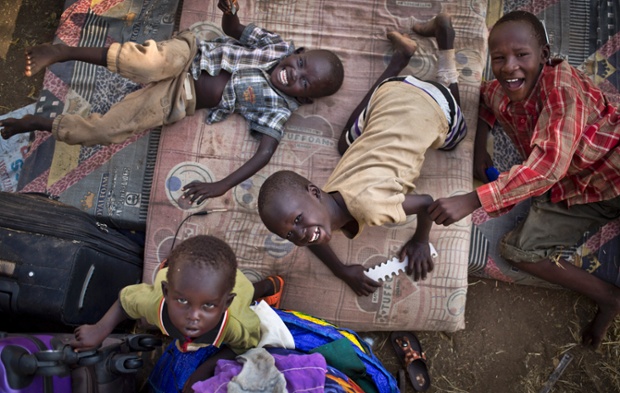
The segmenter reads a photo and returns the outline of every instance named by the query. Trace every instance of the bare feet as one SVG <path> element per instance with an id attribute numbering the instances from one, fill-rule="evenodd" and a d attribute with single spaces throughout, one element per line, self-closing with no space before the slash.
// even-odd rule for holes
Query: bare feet
<path id="1" fill-rule="evenodd" d="M 0 133 L 3 139 L 8 139 L 13 136 L 19 134 L 37 130 L 44 131 L 51 131 L 52 123 L 54 120 L 32 115 L 25 115 L 24 117 L 19 119 L 15 118 L 8 118 L 0 121 Z"/>
<path id="2" fill-rule="evenodd" d="M 455 35 L 454 29 L 451 22 L 451 17 L 447 14 L 441 13 L 429 21 L 418 23 L 414 23 L 412 27 L 412 31 L 421 36 L 426 37 L 435 37 L 437 41 L 439 49 L 452 49 Z"/>
<path id="3" fill-rule="evenodd" d="M 404 68 L 409 62 L 409 61 L 416 51 L 418 47 L 417 43 L 410 38 L 396 31 L 391 31 L 387 33 L 387 37 L 391 42 L 393 46 L 394 50 L 392 58 L 392 62 L 401 64 L 401 68 Z"/>
<path id="4" fill-rule="evenodd" d="M 584 330 L 582 334 L 582 338 L 583 344 L 591 346 L 596 350 L 600 345 L 605 336 L 608 329 L 614 320 L 620 312 L 620 288 L 615 288 L 615 289 L 612 295 L 612 304 L 598 304 L 598 310 L 594 318 Z"/>
<path id="5" fill-rule="evenodd" d="M 64 60 L 64 50 L 67 46 L 63 44 L 51 45 L 53 44 L 43 44 L 26 49 L 25 55 L 26 59 L 26 64 L 24 73 L 26 77 L 30 77 L 36 74 L 51 64 Z"/>

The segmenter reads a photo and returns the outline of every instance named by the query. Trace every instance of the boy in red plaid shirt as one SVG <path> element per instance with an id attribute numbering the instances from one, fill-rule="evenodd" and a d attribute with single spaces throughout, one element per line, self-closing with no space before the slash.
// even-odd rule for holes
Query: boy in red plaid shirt
<path id="1" fill-rule="evenodd" d="M 544 26 L 533 14 L 523 11 L 515 11 L 505 15 L 493 27 L 489 36 L 489 52 L 495 80 L 482 84 L 481 93 L 480 120 L 476 137 L 474 171 L 476 177 L 488 183 L 468 194 L 438 199 L 429 207 L 429 214 L 436 224 L 450 225 L 481 207 L 490 215 L 500 215 L 518 203 L 532 197 L 532 207 L 526 219 L 502 239 L 500 246 L 502 256 L 522 270 L 540 278 L 576 291 L 595 301 L 599 312 L 582 334 L 584 344 L 598 347 L 614 319 L 620 312 L 620 288 L 604 281 L 571 264 L 561 257 L 561 249 L 574 246 L 586 231 L 600 226 L 620 216 L 620 131 L 618 111 L 589 78 L 562 60 L 552 60 Z M 484 170 L 493 163 L 486 149 L 486 137 L 489 127 L 499 121 L 525 160 L 499 176 L 497 180 L 489 182 Z"/>

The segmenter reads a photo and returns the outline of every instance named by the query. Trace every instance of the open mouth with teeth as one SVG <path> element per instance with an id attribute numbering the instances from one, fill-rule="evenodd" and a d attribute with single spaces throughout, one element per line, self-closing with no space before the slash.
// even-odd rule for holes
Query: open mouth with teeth
<path id="1" fill-rule="evenodd" d="M 516 78 L 512 79 L 505 79 L 505 83 L 506 87 L 510 90 L 516 90 L 522 87 L 525 82 L 525 79 L 521 78 Z"/>
<path id="2" fill-rule="evenodd" d="M 288 76 L 286 70 L 287 69 L 282 68 L 279 73 L 278 75 L 280 83 L 281 83 L 284 85 L 288 85 Z"/>
<path id="3" fill-rule="evenodd" d="M 320 235 L 320 231 L 319 227 L 316 227 L 313 233 L 311 239 L 310 237 L 309 243 L 313 243 L 317 241 L 319 239 Z"/>

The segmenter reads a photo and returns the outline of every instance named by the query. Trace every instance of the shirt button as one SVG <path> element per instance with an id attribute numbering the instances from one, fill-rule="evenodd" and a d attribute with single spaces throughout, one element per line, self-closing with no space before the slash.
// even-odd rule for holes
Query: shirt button
<path id="1" fill-rule="evenodd" d="M 525 123 L 525 119 L 523 118 L 521 118 L 520 121 L 521 124 L 524 124 Z"/>

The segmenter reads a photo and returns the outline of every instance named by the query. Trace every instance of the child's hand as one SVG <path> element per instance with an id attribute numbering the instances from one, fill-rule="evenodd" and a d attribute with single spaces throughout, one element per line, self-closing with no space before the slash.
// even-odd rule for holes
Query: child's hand
<path id="1" fill-rule="evenodd" d="M 425 280 L 427 276 L 427 273 L 432 271 L 434 267 L 434 263 L 430 251 L 429 242 L 418 242 L 410 239 L 402 248 L 400 252 L 400 260 L 402 261 L 408 256 L 408 265 L 406 270 L 406 274 L 413 275 L 414 281 Z"/>
<path id="2" fill-rule="evenodd" d="M 198 205 L 207 199 L 220 196 L 227 192 L 230 188 L 226 185 L 220 182 L 207 183 L 205 182 L 194 181 L 186 185 L 183 189 L 184 193 L 182 198 L 189 199 L 190 203 Z"/>
<path id="3" fill-rule="evenodd" d="M 450 197 L 437 199 L 429 206 L 428 211 L 429 217 L 438 225 L 448 226 L 460 220 L 470 214 L 478 208 L 481 207 L 481 203 L 475 190 L 467 194 L 457 195 Z"/>
<path id="4" fill-rule="evenodd" d="M 355 265 L 345 265 L 340 277 L 345 283 L 351 287 L 358 296 L 367 296 L 376 291 L 376 289 L 382 285 L 366 276 L 364 272 L 365 270 L 362 265 L 357 264 Z"/>
<path id="5" fill-rule="evenodd" d="M 486 173 L 486 169 L 494 166 L 493 161 L 490 155 L 486 149 L 482 151 L 476 151 L 474 155 L 474 165 L 473 170 L 475 178 L 485 183 L 490 182 Z"/>
<path id="6" fill-rule="evenodd" d="M 68 343 L 77 351 L 98 348 L 101 344 L 107 335 L 107 332 L 102 332 L 98 325 L 82 325 L 77 327 L 74 332 L 75 338 Z"/>
<path id="7" fill-rule="evenodd" d="M 219 0 L 218 4 L 218 8 L 225 14 L 231 15 L 235 15 L 236 13 L 239 9 L 238 1 L 236 0 Z"/>

